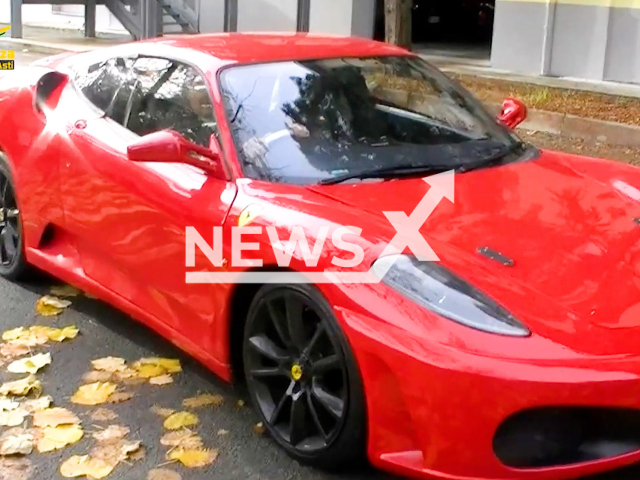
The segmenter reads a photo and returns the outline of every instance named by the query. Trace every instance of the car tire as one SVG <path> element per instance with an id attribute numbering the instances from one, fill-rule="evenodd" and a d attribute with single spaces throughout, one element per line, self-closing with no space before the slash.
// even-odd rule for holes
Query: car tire
<path id="1" fill-rule="evenodd" d="M 250 305 L 245 325 L 243 345 L 243 363 L 247 388 L 253 405 L 268 433 L 290 456 L 302 463 L 327 470 L 341 470 L 361 463 L 365 459 L 366 423 L 366 411 L 362 381 L 357 364 L 346 337 L 338 323 L 331 307 L 321 294 L 309 284 L 290 285 L 265 285 L 258 291 Z M 301 331 L 306 342 L 301 341 Z"/>
<path id="2" fill-rule="evenodd" d="M 17 204 L 15 185 L 7 158 L 1 151 L 0 153 L 0 267 L 0 277 L 13 281 L 24 280 L 30 278 L 33 271 L 32 267 L 27 263 L 24 250 L 23 231 L 20 211 Z M 15 241 L 13 252 L 8 252 L 5 242 L 5 235 L 11 236 Z M 11 257 L 8 261 L 7 255 Z"/>

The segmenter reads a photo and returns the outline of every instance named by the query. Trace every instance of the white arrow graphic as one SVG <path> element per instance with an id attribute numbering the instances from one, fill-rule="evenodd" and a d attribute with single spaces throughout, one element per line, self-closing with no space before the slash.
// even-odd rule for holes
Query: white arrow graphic
<path id="1" fill-rule="evenodd" d="M 415 256 L 421 261 L 440 261 L 438 257 L 420 232 L 421 228 L 443 198 L 449 199 L 453 204 L 455 200 L 455 169 L 421 179 L 431 186 L 422 199 L 408 217 L 404 211 L 389 211 L 383 213 L 395 229 L 397 233 L 378 258 L 402 253 L 408 247 Z M 373 267 L 367 272 L 324 272 L 336 283 L 379 283 L 393 265 L 393 262 L 381 262 L 374 271 Z"/>

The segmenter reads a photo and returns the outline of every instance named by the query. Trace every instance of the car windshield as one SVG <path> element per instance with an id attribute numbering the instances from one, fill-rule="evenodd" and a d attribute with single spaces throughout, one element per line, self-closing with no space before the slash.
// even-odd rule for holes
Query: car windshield
<path id="1" fill-rule="evenodd" d="M 377 172 L 391 173 L 412 170 L 481 168 L 516 150 L 521 144 L 517 137 L 500 124 L 466 91 L 419 57 L 407 56 L 386 56 L 370 58 L 339 58 L 246 65 L 225 68 L 220 75 L 220 83 L 228 119 L 245 176 L 251 178 L 283 183 L 304 184 L 328 183 L 341 178 L 366 178 Z"/>

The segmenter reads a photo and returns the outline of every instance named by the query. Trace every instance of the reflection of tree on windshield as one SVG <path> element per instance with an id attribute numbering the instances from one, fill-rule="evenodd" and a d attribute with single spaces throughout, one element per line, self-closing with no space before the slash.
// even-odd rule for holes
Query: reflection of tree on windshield
<path id="1" fill-rule="evenodd" d="M 302 78 L 290 78 L 298 86 L 299 96 L 294 102 L 287 102 L 282 107 L 283 112 L 296 124 L 304 126 L 310 132 L 310 136 L 324 138 L 340 142 L 380 141 L 380 134 L 374 130 L 376 117 L 375 105 L 370 94 L 363 76 L 355 67 L 347 67 L 324 71 L 317 66 L 318 73 L 311 73 Z"/>
<path id="2" fill-rule="evenodd" d="M 380 57 L 376 58 L 338 58 L 241 66 L 225 69 L 221 76 L 221 88 L 234 139 L 247 175 L 251 178 L 306 184 L 355 173 L 386 169 L 443 166 L 456 168 L 464 162 L 471 163 L 499 154 L 515 142 L 477 103 L 441 74 L 420 59 L 409 57 Z M 401 85 L 414 87 L 400 92 L 408 101 L 396 101 L 393 95 L 381 95 Z"/>
<path id="3" fill-rule="evenodd" d="M 299 93 L 295 101 L 284 103 L 281 108 L 284 114 L 290 119 L 289 127 L 301 150 L 312 166 L 319 170 L 330 173 L 336 170 L 335 156 L 340 160 L 351 162 L 357 161 L 352 154 L 347 155 L 354 145 L 361 144 L 369 146 L 387 144 L 388 140 L 384 134 L 384 126 L 380 121 L 375 102 L 370 94 L 364 77 L 356 67 L 344 67 L 333 69 L 325 69 L 317 65 L 308 65 L 313 72 L 303 77 L 292 77 L 291 81 L 297 86 Z M 376 152 L 368 148 L 362 160 L 370 162 L 375 158 Z"/>

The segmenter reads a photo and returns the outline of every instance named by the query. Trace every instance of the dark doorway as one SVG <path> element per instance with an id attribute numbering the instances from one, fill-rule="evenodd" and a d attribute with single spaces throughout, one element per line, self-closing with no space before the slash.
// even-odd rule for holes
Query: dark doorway
<path id="1" fill-rule="evenodd" d="M 475 58 L 489 57 L 493 32 L 495 5 L 495 0 L 413 0 L 412 15 L 412 38 L 416 51 L 432 50 L 444 55 L 449 50 L 453 56 L 460 56 L 467 52 L 471 56 Z M 384 9 L 384 0 L 376 0 L 377 11 L 376 15 L 375 36 L 376 40 L 384 40 L 385 34 Z"/>

